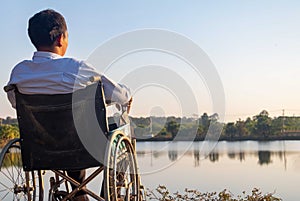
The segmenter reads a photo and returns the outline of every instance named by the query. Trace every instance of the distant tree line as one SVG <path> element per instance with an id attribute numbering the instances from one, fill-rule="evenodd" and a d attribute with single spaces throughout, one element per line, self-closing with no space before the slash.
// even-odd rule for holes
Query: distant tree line
<path id="1" fill-rule="evenodd" d="M 241 120 L 234 122 L 230 122 L 225 125 L 223 135 L 231 137 L 236 137 L 251 136 L 262 137 L 266 138 L 274 136 L 281 136 L 295 134 L 300 134 L 300 117 L 292 117 L 282 116 L 271 118 L 266 110 L 264 110 L 257 115 L 252 118 L 248 117 L 245 121 Z"/>
<path id="2" fill-rule="evenodd" d="M 8 116 L 8 117 L 5 118 L 7 119 L 0 118 L 0 125 L 5 124 L 17 124 L 18 122 L 16 118 L 13 118 Z"/>
<path id="3" fill-rule="evenodd" d="M 214 128 L 224 128 L 215 133 L 220 134 L 220 139 L 230 140 L 251 139 L 265 139 L 267 140 L 273 137 L 281 137 L 281 139 L 290 136 L 300 139 L 300 117 L 294 117 L 282 116 L 271 118 L 265 109 L 258 114 L 252 117 L 248 117 L 245 121 L 240 119 L 234 122 L 223 123 L 218 121 L 218 114 L 207 115 L 207 113 L 203 113 L 199 118 L 191 117 L 192 118 L 182 117 L 183 118 L 173 116 L 167 117 L 130 117 L 136 138 L 139 140 L 171 140 L 175 139 L 182 140 L 203 140 L 207 135 L 207 133 L 214 134 Z M 0 119 L 0 145 L 8 140 L 19 136 L 19 131 L 16 119 L 8 117 L 5 119 Z"/>
<path id="4" fill-rule="evenodd" d="M 202 114 L 200 118 L 158 117 L 149 117 L 131 118 L 134 128 L 135 134 L 138 139 L 148 138 L 157 139 L 174 139 L 179 134 L 187 139 L 191 138 L 203 140 L 208 132 L 213 132 L 210 125 L 217 125 L 223 128 L 220 134 L 220 138 L 231 140 L 246 139 L 250 137 L 262 139 L 267 139 L 271 137 L 276 137 L 280 136 L 283 137 L 292 135 L 300 138 L 300 117 L 290 117 L 282 116 L 271 118 L 265 109 L 258 114 L 252 117 L 248 117 L 245 121 L 240 119 L 235 122 L 230 122 L 226 123 L 218 122 L 218 114 L 209 115 L 206 113 Z"/>

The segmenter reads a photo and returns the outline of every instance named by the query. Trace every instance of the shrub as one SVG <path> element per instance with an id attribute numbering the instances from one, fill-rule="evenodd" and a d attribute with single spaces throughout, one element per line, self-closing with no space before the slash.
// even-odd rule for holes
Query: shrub
<path id="1" fill-rule="evenodd" d="M 246 195 L 245 191 L 240 195 L 234 196 L 230 191 L 226 190 L 226 189 L 218 193 L 216 192 L 209 192 L 203 193 L 197 190 L 195 190 L 185 189 L 184 193 L 183 194 L 178 192 L 174 193 L 170 193 L 168 189 L 165 186 L 161 185 L 154 190 L 149 190 L 148 188 L 148 192 L 147 195 L 149 200 L 168 201 L 281 201 L 282 199 L 274 197 L 273 193 L 269 193 L 264 195 L 263 194 L 258 188 L 254 188 L 251 195 Z"/>

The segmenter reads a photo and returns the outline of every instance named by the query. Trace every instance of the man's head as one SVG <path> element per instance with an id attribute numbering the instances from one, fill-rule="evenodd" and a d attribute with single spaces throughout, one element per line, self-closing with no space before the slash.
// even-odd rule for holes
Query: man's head
<path id="1" fill-rule="evenodd" d="M 56 53 L 62 56 L 65 54 L 68 44 L 68 39 L 67 26 L 64 17 L 59 13 L 51 9 L 47 9 L 35 14 L 34 16 L 29 19 L 28 30 L 28 34 L 31 41 L 38 51 L 48 51 Z"/>

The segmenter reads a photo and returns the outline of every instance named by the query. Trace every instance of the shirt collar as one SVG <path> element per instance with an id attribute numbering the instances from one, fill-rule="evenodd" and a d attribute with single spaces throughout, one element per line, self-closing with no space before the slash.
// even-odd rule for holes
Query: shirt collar
<path id="1" fill-rule="evenodd" d="M 35 51 L 33 56 L 32 59 L 35 62 L 41 62 L 53 59 L 63 58 L 59 55 L 51 52 L 37 51 Z"/>

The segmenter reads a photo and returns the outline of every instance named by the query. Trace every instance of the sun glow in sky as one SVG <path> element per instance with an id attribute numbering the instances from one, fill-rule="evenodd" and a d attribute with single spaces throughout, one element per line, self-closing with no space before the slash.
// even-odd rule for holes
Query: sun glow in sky
<path id="1" fill-rule="evenodd" d="M 148 28 L 155 28 L 169 30 L 183 35 L 194 41 L 209 57 L 214 64 L 222 81 L 226 100 L 226 121 L 232 121 L 254 115 L 265 109 L 273 116 L 281 115 L 284 108 L 286 115 L 300 115 L 300 96 L 298 92 L 300 84 L 300 1 L 295 0 L 279 1 L 268 0 L 264 1 L 255 0 L 251 1 L 191 1 L 187 2 L 174 0 L 160 1 L 108 1 L 91 1 L 87 3 L 80 1 L 26 1 L 6 0 L 1 2 L 0 14 L 1 32 L 0 42 L 2 46 L 0 64 L 1 68 L 0 85 L 6 86 L 12 67 L 22 60 L 31 58 L 34 50 L 27 35 L 27 21 L 35 13 L 46 8 L 52 8 L 62 13 L 65 17 L 68 25 L 69 35 L 69 47 L 66 56 L 87 59 L 97 47 L 105 41 L 120 34 L 134 30 Z M 148 116 L 154 108 L 160 108 L 160 113 L 167 115 L 178 115 L 180 108 L 170 94 L 166 94 L 160 101 L 158 97 L 164 94 L 163 90 L 152 91 L 155 96 L 145 95 L 140 91 L 136 93 L 135 104 L 132 111 L 132 115 L 141 116 Z M 204 112 L 213 113 L 208 92 L 202 81 L 193 90 L 198 98 L 198 114 L 200 115 Z M 15 112 L 8 103 L 5 93 L 0 90 L 0 117 L 15 116 Z M 180 66 L 180 61 L 171 60 L 169 65 Z M 183 73 L 182 77 L 186 79 L 190 77 L 188 73 Z M 168 61 L 169 57 L 164 57 L 163 62 Z M 125 66 L 118 63 L 114 65 Z M 153 59 L 156 54 L 151 54 Z M 154 89 L 150 87 L 149 92 Z"/>

